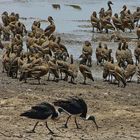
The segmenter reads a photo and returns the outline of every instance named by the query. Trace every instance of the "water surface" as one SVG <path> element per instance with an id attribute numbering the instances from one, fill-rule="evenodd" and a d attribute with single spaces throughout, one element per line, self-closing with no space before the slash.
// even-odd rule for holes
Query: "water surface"
<path id="1" fill-rule="evenodd" d="M 107 4 L 107 0 L 0 0 L 0 13 L 5 12 L 3 11 L 8 11 L 8 13 L 14 12 L 19 13 L 21 17 L 26 17 L 29 19 L 27 20 L 23 20 L 28 30 L 30 30 L 32 22 L 36 19 L 47 19 L 47 17 L 51 15 L 54 19 L 56 26 L 56 32 L 60 33 L 64 33 L 77 35 L 77 37 L 73 36 L 73 39 L 76 39 L 80 41 L 91 40 L 92 40 L 93 36 L 94 36 L 92 32 L 91 33 L 92 28 L 90 26 L 90 22 L 87 21 L 89 20 L 91 14 L 94 10 L 98 12 L 103 7 L 104 7 L 106 11 L 108 9 Z M 123 5 L 126 4 L 131 11 L 135 10 L 137 6 L 140 6 L 140 0 L 113 0 L 111 1 L 115 4 L 111 7 L 113 8 L 113 13 L 118 12 L 121 10 Z M 69 45 L 68 43 L 68 50 L 69 50 L 71 54 L 72 52 L 77 59 L 80 54 L 81 50 L 81 45 Z M 49 24 L 44 22 L 40 25 L 44 28 Z M 80 27 L 84 25 L 84 26 L 88 24 L 89 28 L 82 28 Z M 93 48 L 94 50 L 96 45 L 98 44 L 94 44 Z M 55 7 L 53 6 L 57 6 L 57 8 Z M 110 47 L 114 47 L 112 46 L 110 45 Z"/>

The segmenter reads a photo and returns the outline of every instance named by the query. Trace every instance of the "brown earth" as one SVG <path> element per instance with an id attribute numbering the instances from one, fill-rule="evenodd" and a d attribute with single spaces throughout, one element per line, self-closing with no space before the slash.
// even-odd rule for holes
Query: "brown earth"
<path id="1" fill-rule="evenodd" d="M 95 78 L 95 82 L 88 81 L 86 86 L 79 83 L 84 79 L 79 72 L 79 74 L 76 85 L 71 84 L 63 81 L 59 81 L 58 83 L 51 81 L 47 81 L 47 76 L 43 77 L 40 86 L 36 80 L 28 80 L 28 83 L 20 82 L 16 79 L 11 78 L 6 76 L 6 73 L 0 73 L 0 140 L 50 140 L 48 139 L 55 140 L 139 140 L 140 138 L 140 85 L 136 83 L 136 81 L 127 84 L 126 88 L 119 87 L 115 84 L 110 84 L 101 80 L 97 78 L 95 73 L 102 74 L 102 68 L 93 64 L 93 74 Z M 82 129 L 77 129 L 72 118 L 70 121 L 67 129 L 61 128 L 65 121 L 67 116 L 66 114 L 62 114 L 59 120 L 56 122 L 49 120 L 48 123 L 51 129 L 55 132 L 55 136 L 48 135 L 48 131 L 43 123 L 40 123 L 36 130 L 36 133 L 27 133 L 28 130 L 31 130 L 36 121 L 22 118 L 18 115 L 23 112 L 31 107 L 31 106 L 44 101 L 52 102 L 56 99 L 62 99 L 71 96 L 78 96 L 83 98 L 87 102 L 88 108 L 88 114 L 94 114 L 97 122 L 100 127 L 98 132 L 92 122 L 85 121 L 79 118 L 78 121 Z"/>

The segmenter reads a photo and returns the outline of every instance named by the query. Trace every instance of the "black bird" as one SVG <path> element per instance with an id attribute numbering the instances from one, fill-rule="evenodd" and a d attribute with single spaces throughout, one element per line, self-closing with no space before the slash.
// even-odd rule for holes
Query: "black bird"
<path id="1" fill-rule="evenodd" d="M 67 113 L 69 115 L 64 126 L 67 128 L 67 126 L 68 122 L 72 115 L 73 116 L 75 117 L 75 123 L 77 127 L 78 128 L 79 128 L 76 118 L 78 116 L 83 119 L 86 120 L 92 120 L 95 124 L 98 131 L 98 127 L 99 128 L 95 120 L 95 117 L 93 116 L 87 116 L 87 105 L 85 101 L 81 98 L 77 97 L 72 97 L 66 100 L 58 100 L 54 102 L 54 105 L 59 107 L 62 108 L 63 112 Z"/>
<path id="2" fill-rule="evenodd" d="M 32 132 L 34 133 L 35 131 L 36 126 L 38 125 L 39 121 L 45 121 L 47 129 L 50 131 L 50 134 L 54 134 L 54 132 L 49 128 L 47 123 L 47 119 L 50 118 L 53 120 L 56 120 L 61 112 L 62 109 L 58 108 L 58 110 L 55 109 L 54 106 L 46 102 L 43 102 L 34 106 L 32 106 L 30 110 L 23 112 L 25 113 L 20 114 L 20 116 L 22 116 L 33 119 L 37 119 L 38 120 L 35 125 L 31 131 Z"/>

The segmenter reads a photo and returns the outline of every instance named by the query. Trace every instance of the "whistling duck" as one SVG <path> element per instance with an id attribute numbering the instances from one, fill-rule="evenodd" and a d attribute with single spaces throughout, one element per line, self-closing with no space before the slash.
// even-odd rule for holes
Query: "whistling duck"
<path id="1" fill-rule="evenodd" d="M 112 5 L 114 4 L 110 1 L 108 1 L 107 6 L 108 4 L 108 9 L 109 10 L 105 11 L 105 15 L 108 16 L 110 16 L 111 18 L 112 14 L 112 10 L 111 5 Z"/>
<path id="2" fill-rule="evenodd" d="M 94 80 L 94 79 L 92 75 L 92 73 L 90 69 L 87 65 L 83 64 L 83 63 L 82 59 L 80 62 L 79 69 L 84 78 L 84 80 L 83 84 L 86 84 L 86 78 L 88 78 L 92 80 L 93 82 Z"/>
<path id="3" fill-rule="evenodd" d="M 117 13 L 116 12 L 112 18 L 113 23 L 117 30 L 119 29 L 123 31 L 124 33 L 124 27 L 123 27 L 121 19 L 119 18 Z"/>
<path id="4" fill-rule="evenodd" d="M 133 13 L 134 23 L 136 22 L 136 26 L 137 28 L 140 18 L 140 7 L 137 7 L 136 11 Z"/>
<path id="5" fill-rule="evenodd" d="M 91 23 L 93 28 L 93 32 L 94 32 L 94 28 L 98 28 L 96 29 L 100 31 L 100 21 L 98 17 L 97 18 L 97 14 L 96 11 L 94 11 L 91 16 Z"/>
<path id="6" fill-rule="evenodd" d="M 105 16 L 104 8 L 101 8 L 100 12 L 99 13 L 101 25 L 101 30 L 105 29 L 106 31 L 106 33 L 108 33 L 108 29 L 115 30 L 115 29 L 112 23 L 110 22 L 111 18 L 110 16 Z"/>
<path id="7" fill-rule="evenodd" d="M 50 37 L 51 34 L 55 31 L 56 27 L 54 23 L 54 21 L 52 17 L 50 15 L 48 18 L 48 23 L 49 21 L 50 25 L 46 27 L 45 31 L 44 31 L 46 36 Z"/>

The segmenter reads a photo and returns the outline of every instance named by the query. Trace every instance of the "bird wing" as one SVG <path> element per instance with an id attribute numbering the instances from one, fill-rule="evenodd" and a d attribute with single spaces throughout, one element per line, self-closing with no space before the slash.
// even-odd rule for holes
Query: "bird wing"
<path id="1" fill-rule="evenodd" d="M 46 102 L 43 102 L 34 106 L 32 106 L 30 110 L 26 111 L 25 112 L 20 114 L 20 116 L 23 116 L 28 118 L 37 119 L 43 119 L 41 120 L 46 119 L 47 119 L 50 115 L 52 119 L 58 116 L 58 115 L 53 105 L 50 104 Z"/>
<path id="2" fill-rule="evenodd" d="M 78 104 L 79 103 L 74 100 L 70 99 L 67 100 L 59 100 L 54 102 L 54 105 L 61 107 L 66 113 L 74 115 L 79 114 L 83 113 L 82 112 L 82 109 L 80 105 Z"/>
<path id="3" fill-rule="evenodd" d="M 46 27 L 45 32 L 51 29 L 52 29 L 52 25 L 50 25 Z"/>
<path id="4" fill-rule="evenodd" d="M 31 107 L 31 109 L 38 111 L 44 111 L 48 112 L 53 113 L 55 110 L 54 106 L 46 102 L 43 102 L 41 103 Z"/>
<path id="5" fill-rule="evenodd" d="M 37 119 L 44 120 L 48 118 L 48 117 L 52 115 L 52 113 L 47 111 L 39 110 L 32 109 L 27 111 L 26 111 L 23 113 L 19 115 L 22 116 L 33 119 Z"/>
<path id="6" fill-rule="evenodd" d="M 76 96 L 77 97 L 72 97 L 71 99 L 76 101 L 81 107 L 82 109 L 82 115 L 81 113 L 80 117 L 86 117 L 87 112 L 88 108 L 87 110 L 87 105 L 85 101 L 81 98 Z"/>

